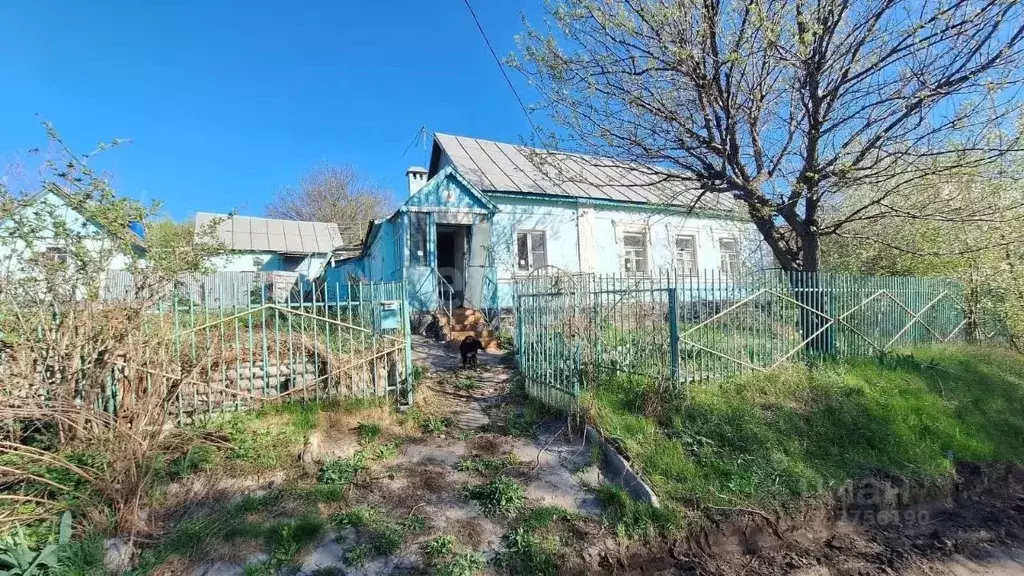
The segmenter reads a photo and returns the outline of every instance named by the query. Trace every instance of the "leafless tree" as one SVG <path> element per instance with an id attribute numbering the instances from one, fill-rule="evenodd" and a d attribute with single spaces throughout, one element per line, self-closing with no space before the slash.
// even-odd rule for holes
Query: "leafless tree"
<path id="1" fill-rule="evenodd" d="M 361 244 L 368 221 L 384 215 L 390 204 L 390 196 L 387 190 L 381 186 L 366 182 L 352 167 L 323 164 L 316 167 L 300 179 L 298 185 L 281 190 L 265 210 L 270 217 L 294 220 L 329 222 L 338 223 L 346 246 Z"/>
<path id="2" fill-rule="evenodd" d="M 519 38 L 522 58 L 512 60 L 541 93 L 542 105 L 560 129 L 561 145 L 624 160 L 672 167 L 675 177 L 689 179 L 705 194 L 728 194 L 741 201 L 782 269 L 793 272 L 819 271 L 821 237 L 842 232 L 851 223 L 875 218 L 956 219 L 984 222 L 1008 217 L 1004 211 L 946 200 L 913 212 L 901 212 L 893 198 L 917 180 L 972 170 L 996 160 L 1020 145 L 1012 124 L 1019 116 L 1024 22 L 1020 0 L 563 0 L 549 5 L 551 29 L 530 28 Z M 842 198 L 845 190 L 860 190 L 854 206 Z"/>

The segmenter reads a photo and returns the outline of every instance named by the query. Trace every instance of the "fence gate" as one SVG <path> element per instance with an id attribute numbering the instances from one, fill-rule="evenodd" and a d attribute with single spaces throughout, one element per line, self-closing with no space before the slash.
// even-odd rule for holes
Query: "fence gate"
<path id="1" fill-rule="evenodd" d="M 587 360 L 592 355 L 591 342 L 588 332 L 593 322 L 589 275 L 571 275 L 553 267 L 547 267 L 536 271 L 516 286 L 515 309 L 516 351 L 520 370 L 526 378 L 527 392 L 553 406 L 568 407 L 585 384 Z"/>

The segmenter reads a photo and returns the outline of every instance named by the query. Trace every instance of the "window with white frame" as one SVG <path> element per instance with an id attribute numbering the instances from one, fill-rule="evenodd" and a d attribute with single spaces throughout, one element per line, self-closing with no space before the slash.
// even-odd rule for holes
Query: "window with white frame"
<path id="1" fill-rule="evenodd" d="M 676 249 L 675 258 L 675 264 L 677 273 L 687 276 L 697 276 L 696 247 L 696 238 L 692 235 L 677 235 L 675 242 Z"/>
<path id="2" fill-rule="evenodd" d="M 644 274 L 648 273 L 647 240 L 646 233 L 642 232 L 626 232 L 622 234 L 623 248 L 623 272 L 627 274 Z"/>
<path id="3" fill-rule="evenodd" d="M 62 265 L 66 265 L 69 260 L 69 254 L 67 248 L 56 246 L 50 246 L 45 249 L 45 254 L 47 259 Z"/>
<path id="4" fill-rule="evenodd" d="M 546 266 L 548 261 L 546 253 L 546 237 L 544 231 L 529 230 L 531 231 L 517 231 L 517 268 L 521 271 L 529 271 Z"/>
<path id="5" fill-rule="evenodd" d="M 738 276 L 740 273 L 740 257 L 738 241 L 734 238 L 721 238 L 719 241 L 719 246 L 721 258 L 721 274 L 728 276 Z"/>

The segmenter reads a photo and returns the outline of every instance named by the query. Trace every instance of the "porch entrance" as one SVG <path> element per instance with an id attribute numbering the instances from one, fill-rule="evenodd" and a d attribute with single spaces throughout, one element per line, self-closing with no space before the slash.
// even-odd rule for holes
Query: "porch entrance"
<path id="1" fill-rule="evenodd" d="M 436 229 L 437 249 L 437 268 L 443 281 L 439 281 L 438 292 L 442 302 L 447 303 L 450 295 L 453 307 L 463 306 L 466 292 L 466 275 L 470 229 L 470 225 L 438 224 Z"/>

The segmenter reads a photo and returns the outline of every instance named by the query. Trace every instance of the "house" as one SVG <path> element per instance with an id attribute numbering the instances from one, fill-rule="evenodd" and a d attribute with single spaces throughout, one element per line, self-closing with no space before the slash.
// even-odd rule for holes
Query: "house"
<path id="1" fill-rule="evenodd" d="M 341 234 L 336 223 L 298 221 L 200 212 L 195 215 L 195 226 L 196 234 L 212 233 L 213 239 L 222 243 L 226 249 L 226 253 L 213 259 L 210 264 L 213 269 L 220 272 L 270 272 L 291 273 L 303 278 L 316 278 L 320 276 L 336 252 L 342 248 Z"/>
<path id="2" fill-rule="evenodd" d="M 0 275 L 4 280 L 18 282 L 53 273 L 61 274 L 77 290 L 88 290 L 94 279 L 101 294 L 108 296 L 111 277 L 130 268 L 145 256 L 146 250 L 141 224 L 131 223 L 112 229 L 91 212 L 91 207 L 54 184 L 44 190 L 21 200 L 9 207 L 0 220 Z M 32 290 L 34 285 L 30 282 L 16 289 Z"/>
<path id="3" fill-rule="evenodd" d="M 435 134 L 429 167 L 408 169 L 409 197 L 392 216 L 371 223 L 360 256 L 343 260 L 327 271 L 328 275 L 355 277 L 372 281 L 405 281 L 413 310 L 428 312 L 447 307 L 444 301 L 450 294 L 454 306 L 489 311 L 513 306 L 513 279 L 522 275 L 560 272 L 639 275 L 666 273 L 734 278 L 756 244 L 756 234 L 739 201 L 724 195 L 699 196 L 693 185 L 660 168 L 631 164 L 605 158 L 543 150 L 455 135 Z"/>

